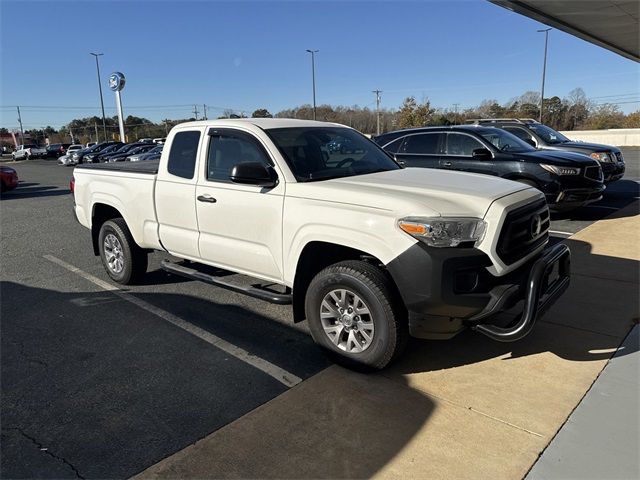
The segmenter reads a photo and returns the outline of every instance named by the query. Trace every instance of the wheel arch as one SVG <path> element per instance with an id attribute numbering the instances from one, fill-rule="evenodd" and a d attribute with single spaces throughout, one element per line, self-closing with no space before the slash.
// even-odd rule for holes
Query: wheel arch
<path id="1" fill-rule="evenodd" d="M 120 211 L 114 207 L 105 203 L 97 202 L 92 206 L 91 225 L 91 231 L 92 243 L 94 255 L 99 256 L 99 235 L 101 227 L 105 222 L 114 218 L 124 218 Z"/>
<path id="2" fill-rule="evenodd" d="M 397 288 L 394 281 L 388 273 L 383 263 L 375 256 L 361 250 L 343 245 L 324 241 L 311 241 L 305 245 L 300 254 L 296 267 L 292 290 L 293 298 L 293 318 L 296 323 L 305 320 L 305 299 L 307 290 L 312 279 L 322 270 L 330 265 L 347 260 L 362 260 L 378 267 L 388 276 L 393 288 Z"/>

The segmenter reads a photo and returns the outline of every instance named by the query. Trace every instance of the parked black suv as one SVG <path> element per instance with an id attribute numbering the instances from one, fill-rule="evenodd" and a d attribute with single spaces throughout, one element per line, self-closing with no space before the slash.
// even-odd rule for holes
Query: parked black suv
<path id="1" fill-rule="evenodd" d="M 372 138 L 400 162 L 409 167 L 439 168 L 494 175 L 524 183 L 540 189 L 545 195 L 550 208 L 556 210 L 570 210 L 601 199 L 605 189 L 601 167 L 598 162 L 584 155 L 571 152 L 538 150 L 511 134 L 501 129 L 476 125 L 446 127 L 429 127 L 396 131 Z"/>
<path id="2" fill-rule="evenodd" d="M 557 150 L 570 151 L 587 155 L 600 162 L 603 172 L 605 184 L 618 180 L 623 177 L 625 170 L 624 158 L 620 149 L 616 147 L 600 144 L 589 143 L 578 141 L 572 141 L 562 134 L 551 128 L 532 119 L 479 119 L 468 121 L 471 123 L 501 128 L 511 133 L 535 147 L 544 150 Z"/>
<path id="3" fill-rule="evenodd" d="M 68 143 L 57 143 L 53 144 L 50 144 L 46 149 L 47 152 L 46 155 L 47 158 L 54 157 L 56 158 L 66 154 L 66 149 L 72 144 Z"/>

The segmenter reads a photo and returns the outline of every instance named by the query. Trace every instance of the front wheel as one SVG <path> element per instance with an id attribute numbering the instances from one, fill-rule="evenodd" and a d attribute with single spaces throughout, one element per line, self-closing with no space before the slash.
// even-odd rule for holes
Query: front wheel
<path id="1" fill-rule="evenodd" d="M 351 367 L 371 369 L 382 369 L 402 352 L 408 337 L 408 330 L 405 310 L 394 291 L 391 281 L 379 268 L 362 261 L 346 261 L 332 265 L 319 272 L 311 282 L 307 291 L 305 303 L 306 316 L 313 339 L 322 348 L 338 363 Z"/>
<path id="2" fill-rule="evenodd" d="M 146 271 L 148 262 L 147 253 L 137 245 L 133 239 L 124 219 L 120 218 L 116 218 L 111 220 L 106 221 L 102 226 L 99 233 L 99 251 L 103 265 L 108 274 L 115 282 L 126 285 L 136 283 L 142 278 Z"/>

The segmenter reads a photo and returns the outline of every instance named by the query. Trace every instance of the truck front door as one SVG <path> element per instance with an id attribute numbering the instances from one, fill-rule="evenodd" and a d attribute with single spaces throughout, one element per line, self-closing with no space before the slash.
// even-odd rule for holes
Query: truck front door
<path id="1" fill-rule="evenodd" d="M 273 188 L 233 183 L 229 178 L 233 165 L 245 162 L 260 162 L 279 173 L 261 142 L 249 133 L 229 128 L 211 128 L 203 145 L 208 143 L 207 149 L 200 158 L 207 158 L 202 163 L 196 189 L 196 207 L 200 233 L 199 242 L 200 255 L 203 262 L 261 278 L 276 281 L 282 281 L 282 218 L 285 184 L 282 180 Z"/>

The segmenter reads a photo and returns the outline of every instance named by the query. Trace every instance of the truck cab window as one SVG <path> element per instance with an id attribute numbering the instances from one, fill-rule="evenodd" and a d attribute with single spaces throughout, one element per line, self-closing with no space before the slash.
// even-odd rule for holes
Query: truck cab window
<path id="1" fill-rule="evenodd" d="M 207 166 L 207 179 L 213 181 L 226 182 L 230 182 L 229 178 L 232 168 L 239 163 L 256 162 L 262 163 L 265 165 L 271 165 L 267 155 L 255 141 L 240 134 L 237 135 L 233 134 L 221 133 L 210 135 L 210 139 Z"/>
<path id="2" fill-rule="evenodd" d="M 173 175 L 187 179 L 192 179 L 194 175 L 197 151 L 201 133 L 198 131 L 183 131 L 176 133 L 173 139 L 169 155 L 168 164 L 168 172 Z"/>

